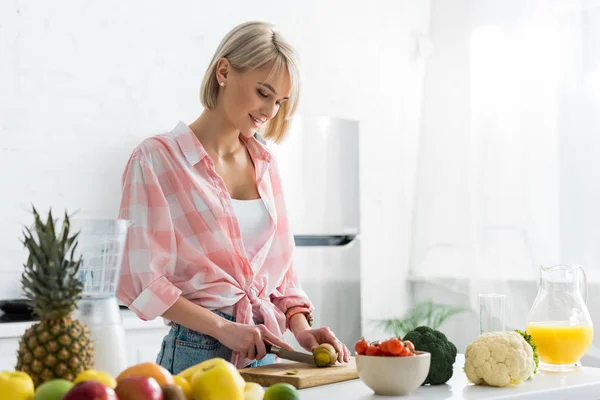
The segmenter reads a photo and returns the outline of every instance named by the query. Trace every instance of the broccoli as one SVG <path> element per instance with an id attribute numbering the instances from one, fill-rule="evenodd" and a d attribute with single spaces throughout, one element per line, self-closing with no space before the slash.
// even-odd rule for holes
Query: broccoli
<path id="1" fill-rule="evenodd" d="M 440 385 L 445 383 L 453 376 L 453 365 L 456 359 L 457 349 L 455 345 L 447 339 L 447 337 L 441 332 L 426 326 L 419 326 L 405 335 L 403 340 L 408 340 L 414 344 L 415 350 L 429 352 L 431 355 L 431 363 L 429 373 L 423 384 Z"/>

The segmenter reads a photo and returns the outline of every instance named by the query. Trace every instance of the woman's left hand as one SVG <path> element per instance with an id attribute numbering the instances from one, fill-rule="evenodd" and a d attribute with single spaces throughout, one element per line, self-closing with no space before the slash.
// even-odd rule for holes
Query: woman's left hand
<path id="1" fill-rule="evenodd" d="M 338 362 L 348 362 L 350 358 L 350 353 L 347 347 L 339 341 L 333 332 L 327 327 L 322 327 L 315 329 L 307 329 L 299 332 L 295 335 L 296 339 L 301 346 L 308 351 L 311 352 L 319 345 L 325 343 L 329 343 L 334 347 L 338 354 Z"/>

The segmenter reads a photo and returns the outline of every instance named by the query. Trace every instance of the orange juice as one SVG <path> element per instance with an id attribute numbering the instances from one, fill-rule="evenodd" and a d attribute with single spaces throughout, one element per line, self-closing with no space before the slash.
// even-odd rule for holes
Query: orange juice
<path id="1" fill-rule="evenodd" d="M 593 327 L 582 325 L 572 325 L 567 321 L 554 321 L 552 322 L 536 322 L 528 324 L 526 328 L 527 332 L 531 335 L 538 348 L 540 361 L 550 364 L 573 364 L 579 361 L 588 349 L 591 344 L 593 335 Z"/>

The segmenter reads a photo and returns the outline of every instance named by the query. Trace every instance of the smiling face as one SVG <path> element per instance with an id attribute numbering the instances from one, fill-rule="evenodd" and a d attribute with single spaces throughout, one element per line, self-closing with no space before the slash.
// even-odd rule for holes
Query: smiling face
<path id="1" fill-rule="evenodd" d="M 289 74 L 285 68 L 279 68 L 276 72 L 272 70 L 272 63 L 268 64 L 261 68 L 243 72 L 235 70 L 226 59 L 221 59 L 218 64 L 216 76 L 219 83 L 225 84 L 219 87 L 219 96 L 218 105 L 229 121 L 244 137 L 252 137 L 261 126 L 276 116 L 282 105 L 290 97 L 291 85 Z"/>

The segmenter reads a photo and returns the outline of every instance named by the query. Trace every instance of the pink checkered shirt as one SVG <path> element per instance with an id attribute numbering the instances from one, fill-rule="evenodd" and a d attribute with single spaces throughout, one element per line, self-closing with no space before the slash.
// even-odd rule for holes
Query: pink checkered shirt
<path id="1" fill-rule="evenodd" d="M 255 165 L 257 188 L 270 217 L 269 231 L 264 233 L 264 245 L 251 260 L 247 258 L 238 224 L 226 185 L 216 172 L 212 161 L 199 141 L 186 124 L 180 121 L 172 131 L 145 139 L 133 152 L 122 177 L 123 191 L 119 217 L 133 222 L 127 240 L 117 297 L 143 320 L 150 320 L 162 315 L 181 296 L 203 307 L 213 310 L 235 306 L 235 318 L 238 323 L 253 324 L 256 315 L 270 331 L 282 338 L 286 328 L 284 311 L 293 306 L 306 306 L 312 311 L 314 307 L 300 286 L 292 261 L 294 242 L 289 226 L 276 161 L 268 149 L 254 138 L 243 138 Z M 234 352 L 231 361 L 238 367 L 246 366 L 250 361 Z"/>

